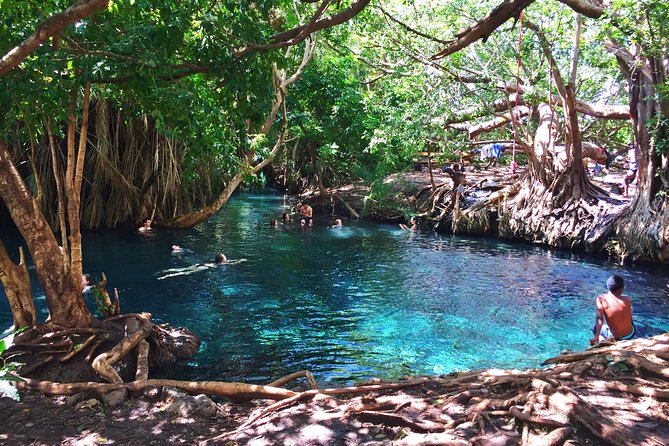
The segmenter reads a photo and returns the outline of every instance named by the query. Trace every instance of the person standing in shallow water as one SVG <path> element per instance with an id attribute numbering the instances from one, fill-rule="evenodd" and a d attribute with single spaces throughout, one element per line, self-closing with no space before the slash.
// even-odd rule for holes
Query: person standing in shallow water
<path id="1" fill-rule="evenodd" d="M 614 275 L 608 278 L 607 283 L 608 293 L 597 296 L 596 303 L 596 322 L 593 331 L 594 336 L 590 341 L 590 345 L 595 344 L 609 337 L 613 337 L 617 340 L 623 340 L 632 339 L 635 334 L 635 328 L 632 319 L 632 307 L 630 298 L 622 294 L 624 290 L 624 281 L 622 277 Z"/>
<path id="2" fill-rule="evenodd" d="M 301 224 L 303 225 L 312 226 L 313 222 L 313 208 L 305 203 L 303 203 L 300 208 L 300 213 L 302 218 L 301 220 Z"/>

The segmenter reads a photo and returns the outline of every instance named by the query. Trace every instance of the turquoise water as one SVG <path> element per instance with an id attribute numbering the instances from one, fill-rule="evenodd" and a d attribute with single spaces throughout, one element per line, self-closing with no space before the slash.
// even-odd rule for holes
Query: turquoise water
<path id="1" fill-rule="evenodd" d="M 279 217 L 289 203 L 282 195 L 243 195 L 235 196 L 217 216 L 191 230 L 156 230 L 152 237 L 133 232 L 97 232 L 85 234 L 85 271 L 96 277 L 104 270 L 109 280 L 109 288 L 119 288 L 123 312 L 150 311 L 157 320 L 189 327 L 203 339 L 202 351 L 187 365 L 160 372 L 160 376 L 193 379 L 242 380 L 259 384 L 298 370 L 309 369 L 320 382 L 348 383 L 370 377 L 397 378 L 407 374 L 438 374 L 473 368 L 531 368 L 564 349 L 585 349 L 594 320 L 594 296 L 603 291 L 606 278 L 614 272 L 623 276 L 634 303 L 635 321 L 647 335 L 669 330 L 669 274 L 662 267 L 622 267 L 528 245 L 402 231 L 394 226 L 345 221 L 345 228 L 329 228 L 332 219 L 317 216 L 313 227 L 304 229 L 296 223 L 269 229 L 268 220 Z M 211 259 L 222 251 L 232 260 L 248 259 L 242 262 L 161 279 L 172 268 L 182 268 Z M 0 323 L 7 327 L 11 320 L 5 298 L 0 307 Z M 174 243 L 192 252 L 174 256 L 169 250 Z M 44 296 L 37 296 L 43 307 Z"/>

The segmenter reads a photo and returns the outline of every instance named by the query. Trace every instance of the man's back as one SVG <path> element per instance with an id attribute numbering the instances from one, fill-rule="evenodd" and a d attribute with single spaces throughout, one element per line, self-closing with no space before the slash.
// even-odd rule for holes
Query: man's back
<path id="1" fill-rule="evenodd" d="M 601 295 L 597 298 L 597 306 L 602 309 L 609 327 L 614 336 L 617 338 L 625 337 L 633 331 L 632 320 L 631 299 L 626 296 L 615 296 L 613 293 L 609 292 Z"/>

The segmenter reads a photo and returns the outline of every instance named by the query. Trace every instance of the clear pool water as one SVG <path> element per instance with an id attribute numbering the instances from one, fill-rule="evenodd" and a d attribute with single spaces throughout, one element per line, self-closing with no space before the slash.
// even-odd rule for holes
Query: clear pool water
<path id="1" fill-rule="evenodd" d="M 270 229 L 268 221 L 286 211 L 288 200 L 284 196 L 243 194 L 234 197 L 217 216 L 191 230 L 156 230 L 152 237 L 133 232 L 96 232 L 84 234 L 85 271 L 96 277 L 104 270 L 112 287 L 119 288 L 123 312 L 148 311 L 158 320 L 189 327 L 200 335 L 203 341 L 200 353 L 187 365 L 159 372 L 161 376 L 190 379 L 242 380 L 259 384 L 298 370 L 309 369 L 319 381 L 343 384 L 370 377 L 397 378 L 406 374 L 439 374 L 458 370 L 489 367 L 508 368 L 534 367 L 564 349 L 585 349 L 594 320 L 594 296 L 604 290 L 606 278 L 614 272 L 623 276 L 628 284 L 626 292 L 634 299 L 635 321 L 647 335 L 669 330 L 669 274 L 664 267 L 629 268 L 522 244 L 402 231 L 397 227 L 345 221 L 345 228 L 330 228 L 333 219 L 317 216 L 313 228 L 302 229 L 298 222 Z M 217 252 L 224 252 L 230 260 L 248 259 L 241 263 L 160 279 L 170 268 L 182 268 L 212 259 Z M 8 306 L 2 294 L 0 318 L 3 328 L 11 324 Z M 171 255 L 170 246 L 177 243 L 192 252 L 181 255 Z M 45 315 L 43 294 L 37 299 Z"/>

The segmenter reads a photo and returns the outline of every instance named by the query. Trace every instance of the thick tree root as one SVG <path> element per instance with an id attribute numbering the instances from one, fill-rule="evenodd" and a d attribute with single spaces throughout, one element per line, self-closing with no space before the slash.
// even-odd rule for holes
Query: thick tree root
<path id="1" fill-rule="evenodd" d="M 276 387 L 280 387 L 284 385 L 289 382 L 301 377 L 305 377 L 309 384 L 311 389 L 318 389 L 318 387 L 314 377 L 312 373 L 308 371 L 299 371 L 283 377 L 268 384 L 270 386 Z"/>
<path id="2" fill-rule="evenodd" d="M 145 389 L 168 386 L 175 387 L 192 394 L 202 394 L 218 396 L 238 400 L 263 399 L 279 400 L 295 396 L 295 392 L 285 389 L 273 387 L 234 382 L 225 382 L 207 381 L 195 382 L 160 379 L 152 379 L 121 384 L 88 382 L 84 383 L 71 383 L 67 384 L 26 379 L 22 382 L 15 383 L 18 389 L 37 390 L 48 395 L 72 395 L 80 392 L 91 391 L 103 395 L 116 390 L 126 389 L 131 392 L 139 392 Z"/>
<path id="3" fill-rule="evenodd" d="M 142 327 L 135 328 L 136 324 L 128 322 L 128 326 L 133 326 L 133 330 L 117 345 L 113 349 L 108 352 L 103 353 L 97 356 L 93 361 L 92 366 L 97 373 L 104 379 L 112 383 L 121 383 L 124 381 L 111 366 L 120 360 L 150 335 L 154 326 L 147 315 L 141 318 Z"/>
<path id="4" fill-rule="evenodd" d="M 27 377 L 36 377 L 49 381 L 94 381 L 100 378 L 118 385 L 124 381 L 116 369 L 120 370 L 126 380 L 147 380 L 150 366 L 164 366 L 192 357 L 199 349 L 199 339 L 186 329 L 171 327 L 165 324 L 156 326 L 151 321 L 149 313 L 137 314 L 116 315 L 95 323 L 95 327 L 63 329 L 57 327 L 39 326 L 20 333 L 8 353 L 14 355 L 15 359 L 25 364 L 18 370 L 21 375 Z M 53 361 L 56 367 L 43 367 Z M 122 363 L 115 369 L 114 364 Z M 40 357 L 49 354 L 47 358 Z M 313 380 L 313 375 L 307 378 Z"/>

